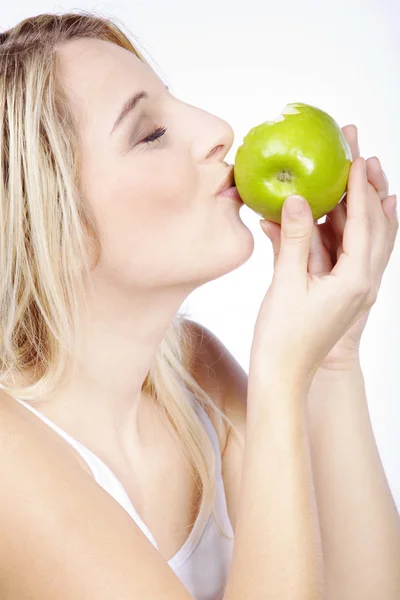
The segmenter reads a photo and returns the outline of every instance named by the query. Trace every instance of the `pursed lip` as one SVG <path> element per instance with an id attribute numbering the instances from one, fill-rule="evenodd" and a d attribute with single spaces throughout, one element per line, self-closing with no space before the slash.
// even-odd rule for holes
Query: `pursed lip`
<path id="1" fill-rule="evenodd" d="M 234 169 L 233 165 L 232 165 L 228 173 L 224 178 L 222 182 L 217 190 L 214 195 L 216 196 L 221 193 L 230 188 L 235 186 L 234 173 Z"/>

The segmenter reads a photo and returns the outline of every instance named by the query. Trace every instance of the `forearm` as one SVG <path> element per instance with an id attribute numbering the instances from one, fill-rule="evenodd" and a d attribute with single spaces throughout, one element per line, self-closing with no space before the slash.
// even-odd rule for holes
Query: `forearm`
<path id="1" fill-rule="evenodd" d="M 400 519 L 381 462 L 370 421 L 361 364 L 357 363 L 347 371 L 318 370 L 308 393 L 308 414 L 312 462 L 323 548 L 327 600 L 353 600 L 358 597 L 367 600 L 398 600 L 400 596 Z"/>
<path id="2" fill-rule="evenodd" d="M 246 439 L 233 554 L 224 600 L 258 600 L 269 598 L 276 600 L 323 600 L 323 570 L 321 541 L 312 475 L 307 426 L 306 403 L 306 390 L 302 395 L 296 386 L 291 387 L 287 384 L 273 388 L 266 379 L 263 385 L 253 385 L 250 373 L 248 389 Z"/>

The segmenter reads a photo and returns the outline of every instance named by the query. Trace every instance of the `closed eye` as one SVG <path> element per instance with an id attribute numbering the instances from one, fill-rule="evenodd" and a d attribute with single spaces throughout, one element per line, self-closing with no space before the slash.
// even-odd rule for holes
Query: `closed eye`
<path id="1" fill-rule="evenodd" d="M 164 135 L 167 130 L 167 127 L 159 127 L 152 133 L 144 139 L 141 143 L 145 142 L 148 144 L 160 138 Z"/>

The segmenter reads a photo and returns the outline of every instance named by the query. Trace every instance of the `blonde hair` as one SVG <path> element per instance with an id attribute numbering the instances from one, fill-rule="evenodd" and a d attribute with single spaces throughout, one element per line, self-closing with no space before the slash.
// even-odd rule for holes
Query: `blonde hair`
<path id="1" fill-rule="evenodd" d="M 85 11 L 62 14 L 43 14 L 26 19 L 0 35 L 0 212 L 1 233 L 0 248 L 0 312 L 1 316 L 0 347 L 0 383 L 11 396 L 33 400 L 52 392 L 60 381 L 67 364 L 68 355 L 80 355 L 75 333 L 79 330 L 81 292 L 90 280 L 91 248 L 100 248 L 99 234 L 94 217 L 83 197 L 79 169 L 79 130 L 57 75 L 58 60 L 57 45 L 76 38 L 94 38 L 115 43 L 149 64 L 119 26 L 111 20 Z M 188 399 L 188 389 L 202 405 L 220 416 L 241 439 L 233 424 L 189 372 L 189 355 L 194 342 L 183 313 L 177 313 L 167 330 L 142 387 L 158 404 L 173 426 L 189 464 L 201 497 L 199 519 L 203 527 L 211 514 L 225 538 L 215 514 L 215 458 L 212 445 L 200 419 Z"/>

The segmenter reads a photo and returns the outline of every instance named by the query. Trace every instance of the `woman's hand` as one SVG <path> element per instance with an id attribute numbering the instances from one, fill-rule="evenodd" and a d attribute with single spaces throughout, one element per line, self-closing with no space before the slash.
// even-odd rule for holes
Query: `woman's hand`
<path id="1" fill-rule="evenodd" d="M 394 247 L 399 224 L 396 208 L 395 195 L 389 196 L 389 184 L 377 157 L 367 159 L 367 173 L 369 202 L 371 207 L 372 231 L 371 273 L 373 273 L 375 290 L 377 292 Z M 328 214 L 324 223 L 319 224 L 315 220 L 312 234 L 310 252 L 308 259 L 308 274 L 321 276 L 329 273 L 336 264 L 343 251 L 343 237 L 347 214 L 347 206 L 345 198 Z M 359 359 L 360 340 L 370 312 L 369 308 L 344 334 L 327 355 L 320 365 L 325 368 L 337 369 L 349 366 Z M 278 258 L 280 250 L 281 226 L 271 221 L 262 220 L 263 229 L 272 242 L 274 254 L 274 266 Z M 357 128 L 353 125 L 347 125 L 342 130 L 351 148 L 353 160 L 360 156 Z"/>
<path id="2" fill-rule="evenodd" d="M 310 207 L 306 201 L 304 215 L 300 217 L 288 217 L 286 200 L 283 209 L 280 230 L 280 250 L 276 258 L 273 279 L 260 308 L 256 323 L 251 353 L 250 369 L 255 376 L 267 378 L 277 371 L 285 373 L 288 378 L 309 385 L 319 367 L 338 342 L 369 309 L 375 303 L 383 271 L 394 243 L 398 225 L 397 216 L 393 216 L 389 241 L 389 222 L 375 189 L 368 181 L 365 160 L 357 156 L 351 165 L 347 189 L 347 214 L 337 259 L 332 269 L 328 262 L 324 263 L 322 272 L 308 273 L 308 267 L 314 223 Z"/>

